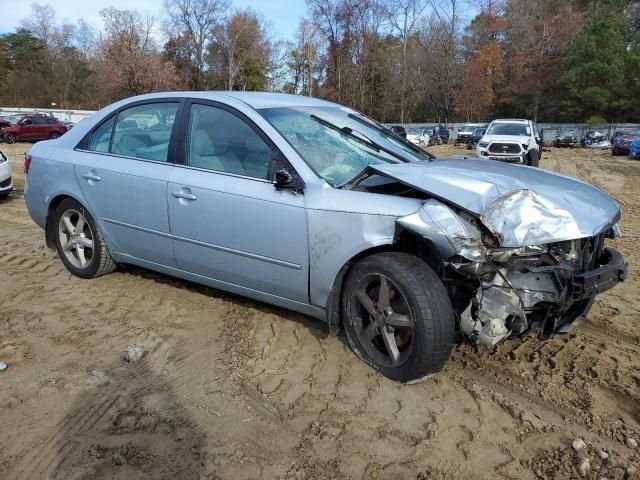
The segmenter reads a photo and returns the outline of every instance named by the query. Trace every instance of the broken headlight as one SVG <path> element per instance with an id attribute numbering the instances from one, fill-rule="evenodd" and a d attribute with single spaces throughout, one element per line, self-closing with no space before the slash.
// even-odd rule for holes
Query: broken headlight
<path id="1" fill-rule="evenodd" d="M 484 278 L 495 272 L 494 267 L 488 262 L 471 262 L 461 258 L 460 261 L 450 261 L 449 265 L 457 272 L 466 277 L 473 278 Z"/>

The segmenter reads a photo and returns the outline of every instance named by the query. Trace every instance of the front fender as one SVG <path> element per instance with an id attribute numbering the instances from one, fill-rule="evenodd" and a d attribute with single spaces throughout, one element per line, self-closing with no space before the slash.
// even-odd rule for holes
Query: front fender
<path id="1" fill-rule="evenodd" d="M 333 289 L 334 283 L 344 265 L 359 254 L 370 249 L 386 245 L 392 245 L 394 241 L 396 228 L 394 216 L 318 210 L 308 210 L 310 253 L 310 301 L 313 305 L 325 307 Z"/>

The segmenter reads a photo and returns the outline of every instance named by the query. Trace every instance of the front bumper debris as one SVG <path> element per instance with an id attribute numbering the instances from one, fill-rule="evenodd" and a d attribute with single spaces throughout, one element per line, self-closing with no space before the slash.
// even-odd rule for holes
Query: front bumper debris
<path id="1" fill-rule="evenodd" d="M 601 266 L 597 269 L 574 276 L 571 297 L 575 301 L 592 297 L 610 289 L 618 283 L 627 279 L 629 264 L 624 259 L 621 253 L 617 250 L 613 248 L 605 248 L 601 257 Z"/>
<path id="2" fill-rule="evenodd" d="M 627 278 L 629 266 L 619 251 L 613 248 L 603 248 L 596 263 L 597 267 L 582 273 L 571 270 L 564 264 L 540 268 L 496 267 L 496 274 L 491 281 L 482 281 L 477 293 L 460 318 L 461 330 L 472 343 L 492 346 L 510 335 L 521 335 L 537 330 L 540 339 L 548 339 L 555 333 L 566 333 L 574 326 L 584 320 L 597 294 L 607 291 Z"/>

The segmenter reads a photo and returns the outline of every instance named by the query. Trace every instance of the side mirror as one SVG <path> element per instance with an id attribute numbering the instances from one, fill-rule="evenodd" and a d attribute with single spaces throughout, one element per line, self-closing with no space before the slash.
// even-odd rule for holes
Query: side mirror
<path id="1" fill-rule="evenodd" d="M 275 183 L 276 188 L 284 188 L 291 184 L 293 180 L 292 174 L 285 168 L 281 168 L 275 172 L 274 185 Z"/>
<path id="2" fill-rule="evenodd" d="M 277 190 L 289 190 L 295 193 L 302 193 L 304 186 L 304 182 L 293 169 L 287 160 L 280 154 L 275 154 L 270 165 L 270 177 L 274 185 Z"/>

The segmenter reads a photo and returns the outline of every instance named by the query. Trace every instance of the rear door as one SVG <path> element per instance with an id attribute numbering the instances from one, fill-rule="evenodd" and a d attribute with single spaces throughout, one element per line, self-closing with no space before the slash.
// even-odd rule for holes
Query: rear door
<path id="1" fill-rule="evenodd" d="M 308 266 L 309 260 L 307 226 L 307 219 L 303 195 L 289 191 L 277 190 L 269 179 L 272 172 L 272 162 L 282 155 L 260 129 L 240 113 L 222 104 L 193 101 L 184 117 L 184 141 L 185 165 L 176 166 L 174 179 L 169 183 L 167 195 L 175 253 L 179 268 L 200 275 L 233 285 L 304 303 L 308 303 Z"/>
<path id="2" fill-rule="evenodd" d="M 81 149 L 76 168 L 76 174 L 92 214 L 108 237 L 113 248 L 120 254 L 168 266 L 175 266 L 167 209 L 167 184 L 174 170 L 172 148 L 175 121 L 180 109 L 180 100 L 173 99 L 169 101 L 158 100 L 141 102 L 122 109 L 98 126 L 86 140 Z"/>

